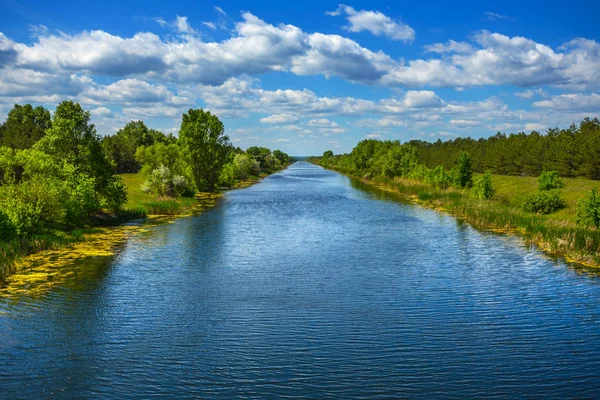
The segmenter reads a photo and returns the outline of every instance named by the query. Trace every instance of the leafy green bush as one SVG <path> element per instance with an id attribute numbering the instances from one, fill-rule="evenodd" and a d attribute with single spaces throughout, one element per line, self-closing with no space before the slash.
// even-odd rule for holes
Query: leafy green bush
<path id="1" fill-rule="evenodd" d="M 600 195 L 597 188 L 593 188 L 589 193 L 588 196 L 583 198 L 578 201 L 577 206 L 576 216 L 578 224 L 586 226 L 593 226 L 599 229 L 600 225 Z"/>
<path id="2" fill-rule="evenodd" d="M 187 190 L 187 180 L 182 176 L 172 174 L 169 168 L 163 165 L 153 170 L 142 187 L 142 191 L 159 196 L 178 196 L 184 194 Z"/>
<path id="3" fill-rule="evenodd" d="M 95 179 L 85 174 L 77 172 L 74 166 L 70 164 L 64 164 L 64 171 L 63 180 L 61 183 L 61 203 L 64 213 L 64 221 L 68 227 L 82 226 L 88 219 L 91 212 L 97 210 L 100 206 L 95 190 L 96 184 Z"/>
<path id="4" fill-rule="evenodd" d="M 234 164 L 230 163 L 226 163 L 223 167 L 220 173 L 219 178 L 218 185 L 225 187 L 232 187 L 235 182 L 235 177 L 236 173 Z"/>
<path id="5" fill-rule="evenodd" d="M 418 164 L 407 174 L 407 178 L 422 181 L 426 181 L 432 171 L 429 168 L 422 164 Z"/>
<path id="6" fill-rule="evenodd" d="M 544 171 L 539 175 L 538 180 L 538 186 L 540 191 L 546 191 L 555 189 L 559 189 L 564 187 L 564 183 L 559 176 L 558 171 Z"/>
<path id="7" fill-rule="evenodd" d="M 233 164 L 235 171 L 235 178 L 242 180 L 247 179 L 250 175 L 254 175 L 258 176 L 260 172 L 260 163 L 254 159 L 245 154 L 236 154 L 233 160 Z"/>
<path id="8" fill-rule="evenodd" d="M 451 183 L 451 178 L 446 172 L 443 166 L 439 165 L 431 170 L 427 181 L 437 189 L 444 189 L 449 187 Z"/>
<path id="9" fill-rule="evenodd" d="M 16 232 L 15 228 L 7 214 L 1 211 L 0 212 L 0 240 L 5 241 L 10 241 L 14 236 Z"/>
<path id="10" fill-rule="evenodd" d="M 474 187 L 475 197 L 482 199 L 490 199 L 494 195 L 495 191 L 493 186 L 491 172 L 487 171 L 476 183 Z"/>
<path id="11" fill-rule="evenodd" d="M 472 187 L 473 183 L 472 177 L 473 173 L 470 155 L 466 152 L 461 152 L 457 161 L 456 171 L 454 175 L 454 185 L 459 188 L 468 188 Z"/>
<path id="12" fill-rule="evenodd" d="M 544 214 L 549 214 L 565 207 L 566 203 L 559 190 L 548 190 L 528 195 L 521 208 L 526 212 Z"/>
<path id="13" fill-rule="evenodd" d="M 8 217 L 18 236 L 28 236 L 52 224 L 63 220 L 64 212 L 60 200 L 60 183 L 50 179 L 45 179 L 41 177 L 35 177 L 31 180 L 25 181 L 17 185 L 13 185 L 4 187 L 2 199 L 0 206 L 4 212 Z"/>
<path id="14" fill-rule="evenodd" d="M 127 189 L 123 179 L 119 176 L 115 174 L 109 182 L 105 190 L 104 195 L 101 200 L 100 205 L 104 208 L 110 211 L 115 212 L 119 211 L 122 207 L 127 201 Z"/>

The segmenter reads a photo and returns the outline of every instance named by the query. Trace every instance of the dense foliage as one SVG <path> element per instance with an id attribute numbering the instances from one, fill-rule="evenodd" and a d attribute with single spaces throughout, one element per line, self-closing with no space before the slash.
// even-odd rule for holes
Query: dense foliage
<path id="1" fill-rule="evenodd" d="M 202 191 L 209 190 L 213 190 L 217 185 L 221 170 L 227 159 L 227 156 L 231 150 L 231 145 L 228 137 L 224 133 L 224 125 L 216 116 L 207 111 L 201 109 L 197 110 L 190 109 L 183 117 L 179 134 L 180 145 L 184 156 L 191 168 L 192 176 L 197 189 Z"/>
<path id="2" fill-rule="evenodd" d="M 11 126 L 11 129 L 22 132 L 32 128 L 33 133 L 24 135 L 28 138 L 39 137 L 38 141 L 23 149 L 5 146 L 0 148 L 0 227 L 3 231 L 0 236 L 6 242 L 14 237 L 27 238 L 48 228 L 74 228 L 86 224 L 93 213 L 105 209 L 113 212 L 119 210 L 126 200 L 126 191 L 120 177 L 116 175 L 100 144 L 100 139 L 96 132 L 94 125 L 90 123 L 90 114 L 82 109 L 77 103 L 65 101 L 58 106 L 47 129 L 42 134 L 36 133 L 40 125 L 32 125 L 30 120 L 24 118 L 22 127 Z M 37 110 L 43 115 L 39 108 L 33 109 L 27 106 L 17 106 L 11 111 L 8 122 L 14 114 L 29 110 Z M 13 121 L 9 124 L 17 124 Z"/>
<path id="3" fill-rule="evenodd" d="M 9 112 L 6 121 L 0 125 L 0 147 L 4 146 L 14 149 L 24 149 L 31 148 L 45 133 L 46 129 L 50 128 L 51 124 L 51 119 L 50 112 L 42 106 L 33 107 L 29 104 L 21 105 L 16 104 Z"/>
<path id="4" fill-rule="evenodd" d="M 493 186 L 491 172 L 486 170 L 486 173 L 475 183 L 474 188 L 474 192 L 476 197 L 480 199 L 488 199 L 492 198 L 495 193 L 495 190 Z"/>
<path id="5" fill-rule="evenodd" d="M 577 205 L 577 222 L 582 225 L 587 226 L 592 226 L 596 228 L 600 228 L 600 194 L 596 188 L 593 188 L 586 197 L 580 199 Z"/>
<path id="6" fill-rule="evenodd" d="M 30 105 L 15 105 L 0 128 L 0 244 L 29 238 L 53 230 L 70 230 L 91 224 L 95 216 L 118 213 L 127 201 L 126 187 L 118 173 L 139 171 L 145 178 L 144 191 L 158 197 L 192 196 L 197 190 L 214 190 L 218 185 L 230 187 L 238 181 L 274 171 L 291 163 L 291 158 L 282 151 L 263 148 L 252 148 L 245 152 L 232 146 L 224 132 L 224 126 L 216 116 L 202 110 L 189 110 L 183 117 L 179 138 L 149 128 L 141 121 L 129 122 L 113 136 L 100 137 L 90 119 L 90 113 L 73 101 L 64 101 L 58 105 L 52 116 L 43 106 L 34 108 Z"/>
<path id="7" fill-rule="evenodd" d="M 490 170 L 496 174 L 537 176 L 543 171 L 555 170 L 561 177 L 583 177 L 596 180 L 600 179 L 600 120 L 586 118 L 578 125 L 573 125 L 566 129 L 550 128 L 545 135 L 539 132 L 510 134 L 499 133 L 491 137 L 478 139 L 460 138 L 444 142 L 440 140 L 433 143 L 415 140 L 408 142 L 418 150 L 420 162 L 430 167 L 442 165 L 449 170 L 461 152 L 465 151 L 470 154 L 474 171 L 479 172 Z"/>
<path id="8" fill-rule="evenodd" d="M 559 190 L 555 189 L 551 190 L 546 190 L 531 194 L 527 196 L 522 206 L 523 210 L 530 213 L 549 214 L 565 207 L 566 203 L 563 198 Z"/>
<path id="9" fill-rule="evenodd" d="M 560 189 L 564 187 L 564 183 L 560 177 L 557 171 L 543 171 L 538 178 L 538 187 L 540 191 L 546 191 L 556 189 Z"/>
<path id="10" fill-rule="evenodd" d="M 105 136 L 102 140 L 102 144 L 108 157 L 114 162 L 116 173 L 133 173 L 137 172 L 141 169 L 142 163 L 136 157 L 136 151 L 141 146 L 149 147 L 156 143 L 169 144 L 175 143 L 176 139 L 174 136 L 165 134 L 159 131 L 148 128 L 143 121 L 130 121 L 113 136 Z"/>
<path id="11" fill-rule="evenodd" d="M 452 187 L 462 189 L 472 187 L 473 173 L 471 165 L 471 159 L 468 153 L 462 151 L 458 156 L 455 164 L 449 172 L 441 165 L 430 168 L 418 162 L 417 148 L 409 144 L 402 144 L 398 141 L 383 141 L 372 139 L 365 139 L 358 143 L 350 154 L 334 155 L 330 150 L 326 151 L 318 161 L 323 165 L 328 166 L 366 178 L 381 178 L 392 179 L 396 177 L 402 177 L 425 182 L 440 190 Z"/>

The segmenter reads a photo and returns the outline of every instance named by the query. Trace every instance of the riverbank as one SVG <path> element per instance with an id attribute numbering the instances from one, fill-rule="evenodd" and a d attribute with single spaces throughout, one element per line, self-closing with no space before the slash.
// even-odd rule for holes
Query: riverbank
<path id="1" fill-rule="evenodd" d="M 556 213 L 548 215 L 529 214 L 521 210 L 519 206 L 527 194 L 536 190 L 536 178 L 526 177 L 492 176 L 496 193 L 492 200 L 478 200 L 468 191 L 451 188 L 440 190 L 422 182 L 403 178 L 385 179 L 365 179 L 331 167 L 323 166 L 384 191 L 393 193 L 405 199 L 424 206 L 448 213 L 465 221 L 480 229 L 519 235 L 552 257 L 562 257 L 568 262 L 580 264 L 595 269 L 600 267 L 600 230 L 578 226 L 575 222 L 575 211 L 577 199 L 592 187 L 598 186 L 597 182 L 581 179 L 565 179 L 564 191 L 567 204 L 566 208 Z"/>
<path id="2" fill-rule="evenodd" d="M 139 174 L 121 174 L 127 187 L 128 193 L 128 202 L 119 214 L 98 214 L 92 219 L 92 223 L 88 228 L 69 231 L 53 230 L 36 235 L 27 240 L 10 243 L 0 243 L 0 285 L 20 281 L 52 282 L 56 284 L 59 280 L 61 267 L 82 258 L 110 256 L 114 254 L 114 249 L 131 235 L 141 232 L 150 224 L 170 222 L 178 218 L 201 214 L 217 205 L 224 191 L 243 188 L 256 184 L 268 175 L 253 176 L 246 180 L 237 182 L 230 188 L 223 188 L 217 192 L 199 192 L 192 197 L 158 198 L 142 191 L 141 186 L 145 178 Z M 39 284 L 35 287 L 42 291 L 44 284 Z M 21 288 L 28 285 L 16 285 Z"/>

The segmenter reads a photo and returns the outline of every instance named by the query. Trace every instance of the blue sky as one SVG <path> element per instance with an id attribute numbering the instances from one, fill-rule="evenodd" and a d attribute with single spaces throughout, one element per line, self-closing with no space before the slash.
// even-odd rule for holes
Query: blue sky
<path id="1" fill-rule="evenodd" d="M 0 0 L 0 118 L 4 118 L 14 103 L 42 104 L 52 110 L 62 99 L 78 100 L 91 114 L 100 134 L 112 134 L 130 120 L 144 119 L 149 127 L 176 133 L 183 111 L 199 107 L 211 110 L 223 120 L 228 134 L 236 146 L 263 145 L 297 155 L 319 154 L 330 148 L 336 153 L 349 151 L 363 138 L 445 140 L 461 136 L 482 137 L 499 132 L 544 131 L 549 127 L 564 127 L 586 116 L 600 116 L 600 41 L 597 21 L 600 5 L 593 1 L 413 2 L 354 1 L 341 4 L 329 1 L 279 2 L 156 2 L 90 1 L 20 2 Z"/>

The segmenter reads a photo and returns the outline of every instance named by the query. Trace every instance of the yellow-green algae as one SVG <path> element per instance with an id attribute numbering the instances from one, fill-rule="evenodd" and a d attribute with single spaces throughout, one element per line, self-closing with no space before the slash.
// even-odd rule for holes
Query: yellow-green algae
<path id="1" fill-rule="evenodd" d="M 15 300 L 25 297 L 36 297 L 46 294 L 50 289 L 96 273 L 97 263 L 106 264 L 115 254 L 119 246 L 123 245 L 130 236 L 140 234 L 148 231 L 148 227 L 161 223 L 173 223 L 176 219 L 200 214 L 217 205 L 223 194 L 210 192 L 201 192 L 194 195 L 195 202 L 189 207 L 184 207 L 184 211 L 180 213 L 164 215 L 156 214 L 149 214 L 143 223 L 133 223 L 112 227 L 96 228 L 90 233 L 85 233 L 80 241 L 72 243 L 60 248 L 47 250 L 21 257 L 15 262 L 14 273 L 9 276 L 4 284 L 0 283 L 0 298 Z M 231 189 L 240 189 L 248 187 L 261 181 L 267 174 L 261 174 L 261 176 L 242 181 L 237 181 Z M 130 179 L 134 179 L 137 174 L 128 174 Z"/>
<path id="2" fill-rule="evenodd" d="M 162 223 L 171 223 L 177 218 L 201 214 L 216 205 L 223 194 L 217 193 L 199 193 L 194 196 L 198 202 L 184 213 L 175 215 L 149 215 L 146 220 L 113 227 L 96 228 L 90 233 L 84 234 L 81 241 L 70 244 L 63 248 L 47 250 L 21 257 L 16 261 L 15 272 L 8 277 L 4 286 L 0 287 L 0 297 L 10 300 L 15 300 L 25 297 L 40 297 L 55 287 L 65 285 L 68 281 L 95 274 L 94 268 L 98 268 L 96 261 L 107 264 L 120 246 L 124 244 L 129 237 L 149 231 L 149 227 Z"/>

